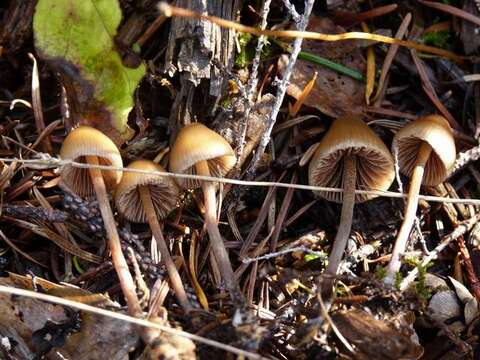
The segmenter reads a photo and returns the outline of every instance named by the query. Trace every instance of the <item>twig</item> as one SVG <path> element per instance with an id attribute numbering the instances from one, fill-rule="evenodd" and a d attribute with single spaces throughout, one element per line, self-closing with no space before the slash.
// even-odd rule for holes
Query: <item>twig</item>
<path id="1" fill-rule="evenodd" d="M 246 171 L 246 179 L 252 179 L 259 161 L 263 155 L 266 147 L 270 140 L 272 130 L 276 122 L 277 116 L 281 107 L 293 69 L 300 51 L 303 40 L 302 38 L 296 38 L 294 41 L 293 48 L 287 66 L 283 75 L 283 78 L 277 89 L 276 99 L 271 111 L 270 116 L 267 122 L 266 128 L 261 138 L 255 154 Z M 313 6 L 314 0 L 306 0 L 305 9 L 300 21 L 296 24 L 298 31 L 305 31 L 309 21 L 310 16 Z"/>
<path id="2" fill-rule="evenodd" d="M 96 168 L 104 170 L 128 172 L 152 175 L 181 179 L 193 179 L 201 181 L 208 181 L 235 185 L 248 186 L 289 188 L 317 192 L 343 192 L 343 188 L 335 188 L 277 182 L 257 181 L 250 181 L 197 175 L 145 170 L 111 166 L 105 165 L 94 165 L 67 160 L 63 160 L 51 157 L 48 154 L 38 153 L 44 157 L 39 159 L 0 158 L 0 162 L 13 163 L 21 163 L 28 167 L 38 169 L 42 169 L 58 167 L 67 165 L 83 169 Z M 480 199 L 470 199 L 450 198 L 437 196 L 419 195 L 419 199 L 426 201 L 434 202 L 471 205 L 480 206 Z M 355 193 L 361 195 L 371 195 L 395 198 L 406 198 L 408 195 L 399 192 L 375 190 L 364 190 L 356 189 Z"/>
<path id="3" fill-rule="evenodd" d="M 459 236 L 457 239 L 457 243 L 459 247 L 460 253 L 464 264 L 465 270 L 466 275 L 473 293 L 476 299 L 480 302 L 480 283 L 478 278 L 475 272 L 469 252 L 464 241 L 463 236 Z"/>
<path id="4" fill-rule="evenodd" d="M 243 119 L 242 120 L 239 131 L 240 139 L 237 154 L 238 160 L 237 166 L 241 167 L 240 160 L 245 144 L 249 116 L 253 106 L 253 99 L 256 98 L 256 89 L 258 81 L 258 70 L 260 63 L 263 47 L 265 43 L 265 36 L 261 35 L 258 39 L 254 58 L 252 64 L 252 68 L 246 88 L 246 95 Z M 271 0 L 265 0 L 263 6 L 261 14 L 262 20 L 260 27 L 261 29 L 265 29 L 267 25 L 267 19 L 270 8 Z"/>
<path id="5" fill-rule="evenodd" d="M 263 30 L 213 16 L 197 13 L 188 9 L 171 6 L 165 2 L 161 2 L 158 7 L 166 16 L 174 16 L 191 18 L 209 21 L 222 27 L 233 29 L 240 32 L 249 33 L 258 36 L 262 35 L 274 37 L 293 38 L 299 38 L 332 42 L 336 41 L 351 40 L 350 39 L 375 41 L 390 44 L 396 44 L 444 57 L 455 61 L 462 62 L 467 58 L 456 54 L 446 50 L 410 41 L 396 39 L 386 36 L 375 34 L 360 32 L 352 32 L 337 34 L 326 34 L 308 31 L 290 30 Z"/>
<path id="6" fill-rule="evenodd" d="M 213 347 L 232 353 L 247 357 L 251 359 L 265 359 L 260 355 L 209 339 L 177 329 L 168 327 L 157 323 L 142 319 L 135 318 L 127 315 L 96 307 L 82 303 L 54 296 L 27 290 L 0 285 L 0 293 L 21 296 L 35 299 L 73 308 L 102 316 L 108 317 L 127 322 L 132 324 L 162 331 L 169 334 L 180 336 Z"/>
<path id="7" fill-rule="evenodd" d="M 406 276 L 403 280 L 400 285 L 400 290 L 403 291 L 409 287 L 411 283 L 415 280 L 417 276 L 419 271 L 419 267 L 424 267 L 431 261 L 436 259 L 441 252 L 453 241 L 457 239 L 462 236 L 474 226 L 480 218 L 480 215 L 477 215 L 465 221 L 460 223 L 450 234 L 443 238 L 439 245 L 427 256 L 423 258 L 422 262 Z"/>
<path id="8" fill-rule="evenodd" d="M 324 253 L 320 252 L 309 249 L 303 246 L 288 248 L 280 251 L 268 253 L 264 255 L 253 258 L 248 257 L 244 257 L 242 261 L 245 264 L 262 260 L 267 260 L 294 252 L 302 252 L 313 255 L 317 256 L 322 259 L 326 259 L 329 257 Z"/>
<path id="9" fill-rule="evenodd" d="M 470 163 L 476 161 L 480 158 L 480 145 L 479 145 L 463 152 L 460 152 L 457 156 L 457 158 L 452 170 L 452 174 L 456 173 L 457 172 L 464 167 Z"/>
<path id="10" fill-rule="evenodd" d="M 301 16 L 296 10 L 289 0 L 283 0 L 283 2 L 289 13 L 296 24 L 300 24 L 299 23 L 301 20 Z"/>

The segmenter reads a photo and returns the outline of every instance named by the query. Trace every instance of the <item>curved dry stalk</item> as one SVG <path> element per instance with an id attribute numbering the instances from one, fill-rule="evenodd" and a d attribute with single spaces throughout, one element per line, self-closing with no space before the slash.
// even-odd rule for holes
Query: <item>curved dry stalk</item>
<path id="1" fill-rule="evenodd" d="M 128 306 L 129 313 L 133 316 L 142 318 L 142 311 L 136 293 L 135 285 L 124 256 L 121 249 L 121 245 L 114 218 L 109 202 L 105 185 L 101 170 L 95 167 L 88 168 L 90 175 L 106 230 L 113 263 L 115 269 L 126 301 Z M 86 156 L 86 163 L 97 166 L 99 165 L 97 156 Z"/>
<path id="2" fill-rule="evenodd" d="M 359 40 L 361 39 L 380 42 L 388 44 L 395 44 L 420 51 L 426 52 L 444 57 L 462 63 L 466 58 L 446 50 L 406 40 L 397 39 L 377 34 L 358 32 L 350 32 L 338 34 L 326 34 L 310 31 L 288 30 L 273 30 L 267 29 L 263 30 L 258 28 L 245 25 L 214 16 L 197 13 L 191 10 L 170 5 L 162 1 L 158 6 L 160 11 L 168 17 L 174 16 L 198 19 L 211 22 L 221 27 L 233 29 L 239 32 L 252 34 L 258 36 L 262 36 L 286 38 L 299 38 L 332 42 L 333 41 L 348 40 L 352 39 Z"/>
<path id="3" fill-rule="evenodd" d="M 357 172 L 356 167 L 357 160 L 355 155 L 348 155 L 344 157 L 343 182 L 343 198 L 341 216 L 339 227 L 336 236 L 334 240 L 333 247 L 328 259 L 328 265 L 325 272 L 326 274 L 334 276 L 336 275 L 346 247 L 351 230 L 353 217 L 353 213 L 355 201 L 355 192 Z"/>
<path id="4" fill-rule="evenodd" d="M 390 284 L 394 283 L 396 273 L 400 270 L 401 264 L 400 256 L 404 253 L 415 218 L 418 205 L 420 188 L 422 183 L 425 167 L 432 151 L 431 146 L 426 142 L 422 142 L 419 151 L 411 179 L 407 200 L 407 206 L 405 212 L 404 219 L 396 239 L 391 259 L 386 269 L 386 276 L 383 282 Z"/>
<path id="5" fill-rule="evenodd" d="M 242 302 L 243 297 L 235 277 L 231 263 L 217 224 L 215 187 L 213 183 L 209 181 L 202 181 L 202 189 L 204 197 L 205 213 L 204 217 L 207 229 L 214 254 L 219 266 L 222 275 L 233 302 L 238 304 Z M 200 161 L 195 165 L 197 174 L 205 176 L 210 176 L 209 166 L 207 161 Z"/>
<path id="6" fill-rule="evenodd" d="M 166 268 L 174 291 L 176 296 L 184 310 L 188 312 L 192 310 L 192 306 L 188 300 L 182 281 L 174 262 L 171 256 L 165 240 L 157 217 L 148 186 L 139 186 L 138 189 L 142 203 L 144 209 L 153 235 L 156 241 L 162 255 L 162 260 Z"/>
<path id="7" fill-rule="evenodd" d="M 236 354 L 240 357 L 255 360 L 264 360 L 265 358 L 258 354 L 254 353 L 226 344 L 172 327 L 144 319 L 140 319 L 118 312 L 113 311 L 72 300 L 29 290 L 0 285 L 0 293 L 14 295 L 44 301 L 50 303 L 68 307 L 82 311 L 126 322 L 140 327 L 144 327 L 152 330 L 183 337 L 199 343 L 226 351 L 231 353 Z"/>

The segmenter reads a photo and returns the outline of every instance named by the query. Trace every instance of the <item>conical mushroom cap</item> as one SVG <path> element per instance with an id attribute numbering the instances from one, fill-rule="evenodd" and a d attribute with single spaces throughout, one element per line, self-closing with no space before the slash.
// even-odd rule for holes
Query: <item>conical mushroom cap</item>
<path id="1" fill-rule="evenodd" d="M 196 174 L 195 164 L 201 161 L 207 161 L 211 175 L 217 177 L 222 177 L 232 169 L 237 161 L 233 150 L 228 142 L 221 136 L 200 123 L 192 123 L 181 129 L 171 150 L 169 163 L 170 170 L 175 173 Z M 177 179 L 177 181 L 182 187 L 193 189 L 201 186 L 201 182 L 189 179 Z"/>
<path id="2" fill-rule="evenodd" d="M 444 181 L 449 174 L 454 164 L 456 157 L 456 149 L 452 130 L 446 119 L 438 115 L 430 115 L 416 119 L 409 123 L 397 132 L 393 140 L 392 147 L 394 153 L 398 152 L 398 160 L 400 171 L 410 178 L 414 169 L 418 153 L 422 142 L 426 142 L 431 146 L 432 150 L 430 157 L 425 166 L 425 170 L 422 183 L 427 186 L 435 186 Z"/>
<path id="3" fill-rule="evenodd" d="M 347 116 L 335 120 L 330 128 L 321 141 L 309 165 L 309 184 L 315 186 L 342 188 L 343 168 L 344 155 L 353 154 L 357 157 L 356 166 L 357 174 L 356 189 L 367 190 L 387 190 L 395 178 L 393 159 L 388 149 L 382 141 L 358 116 Z M 339 192 L 318 192 L 319 195 L 331 201 L 342 202 L 343 194 Z M 356 194 L 356 202 L 361 202 L 376 197 L 373 195 L 364 195 Z"/>
<path id="4" fill-rule="evenodd" d="M 86 126 L 81 126 L 70 132 L 63 142 L 60 152 L 60 157 L 65 160 L 72 160 L 76 162 L 86 163 L 85 156 L 96 156 L 100 165 L 104 165 L 122 168 L 123 164 L 119 150 L 112 140 L 97 129 Z M 65 189 L 78 195 L 84 197 L 90 197 L 95 195 L 88 169 L 78 168 L 68 165 L 62 167 L 60 174 L 61 178 L 61 186 Z M 120 181 L 122 175 L 122 171 L 101 170 L 107 190 L 108 191 L 113 190 Z"/>
<path id="5" fill-rule="evenodd" d="M 179 195 L 177 186 L 170 177 L 158 176 L 159 175 L 130 172 L 125 171 L 115 193 L 115 200 L 117 208 L 129 221 L 140 223 L 147 223 L 147 217 L 141 199 L 140 194 L 138 190 L 139 186 L 148 186 L 151 194 L 152 200 L 157 216 L 162 219 L 168 216 L 177 203 Z M 166 170 L 160 165 L 148 160 L 137 160 L 128 165 L 128 169 L 138 169 L 148 171 L 166 172 Z"/>

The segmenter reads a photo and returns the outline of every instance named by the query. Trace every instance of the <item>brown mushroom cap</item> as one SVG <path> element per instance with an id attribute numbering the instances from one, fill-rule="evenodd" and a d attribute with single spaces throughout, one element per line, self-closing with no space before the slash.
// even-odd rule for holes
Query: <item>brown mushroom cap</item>
<path id="1" fill-rule="evenodd" d="M 118 149 L 111 139 L 98 130 L 87 126 L 81 126 L 68 134 L 63 143 L 60 152 L 60 157 L 65 160 L 72 160 L 76 162 L 86 163 L 85 156 L 96 156 L 100 165 L 112 166 L 121 168 L 123 165 L 122 159 Z M 68 165 L 62 167 L 60 174 L 61 178 L 61 185 L 64 189 L 84 197 L 89 197 L 94 196 L 95 192 L 91 180 L 88 169 L 79 168 Z M 122 171 L 101 170 L 107 190 L 108 191 L 113 190 L 120 181 L 122 175 Z"/>
<path id="2" fill-rule="evenodd" d="M 377 135 L 358 116 L 348 116 L 335 120 L 330 128 L 321 141 L 310 163 L 309 170 L 309 184 L 315 186 L 342 188 L 343 159 L 346 154 L 353 154 L 357 156 L 356 168 L 357 172 L 356 189 L 387 190 L 393 181 L 395 175 L 393 159 L 387 147 Z M 318 192 L 318 194 L 330 201 L 342 202 L 343 194 L 339 192 Z M 376 196 L 370 195 L 357 194 L 355 200 L 360 203 Z"/>
<path id="3" fill-rule="evenodd" d="M 115 201 L 118 209 L 129 221 L 140 223 L 147 223 L 147 216 L 142 203 L 138 188 L 140 186 L 148 186 L 157 216 L 162 219 L 168 216 L 168 215 L 176 205 L 179 195 L 177 186 L 171 178 L 157 175 L 131 172 L 125 171 L 115 193 Z M 139 169 L 149 171 L 165 172 L 166 170 L 160 165 L 148 160 L 137 160 L 128 165 L 128 169 Z"/>
<path id="4" fill-rule="evenodd" d="M 446 119 L 438 115 L 430 115 L 416 119 L 409 123 L 397 132 L 393 140 L 392 146 L 393 152 L 398 151 L 398 160 L 400 171 L 404 174 L 410 177 L 414 169 L 418 153 L 422 142 L 426 142 L 431 146 L 432 150 L 430 157 L 426 164 L 422 184 L 429 186 L 433 186 L 437 185 L 445 180 L 454 164 L 456 156 L 455 144 L 452 130 Z"/>
<path id="5" fill-rule="evenodd" d="M 195 164 L 201 161 L 207 161 L 211 175 L 217 177 L 222 177 L 232 169 L 237 161 L 233 150 L 228 142 L 221 136 L 200 123 L 192 123 L 181 129 L 173 146 L 170 155 L 169 166 L 171 171 L 175 173 L 196 174 Z M 178 183 L 183 187 L 193 189 L 201 186 L 201 182 L 193 179 L 178 179 Z"/>

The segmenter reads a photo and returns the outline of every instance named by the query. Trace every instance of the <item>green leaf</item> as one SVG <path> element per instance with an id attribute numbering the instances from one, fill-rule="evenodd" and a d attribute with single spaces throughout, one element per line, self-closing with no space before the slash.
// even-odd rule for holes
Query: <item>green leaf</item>
<path id="1" fill-rule="evenodd" d="M 144 64 L 134 70 L 124 66 L 119 55 L 115 50 L 114 40 L 122 15 L 118 0 L 38 0 L 33 23 L 36 50 L 60 72 L 70 101 L 77 102 L 80 114 L 75 114 L 81 119 L 82 123 L 99 128 L 118 143 L 131 138 L 131 130 L 127 125 L 128 115 L 133 106 L 133 94 L 145 72 Z"/>

